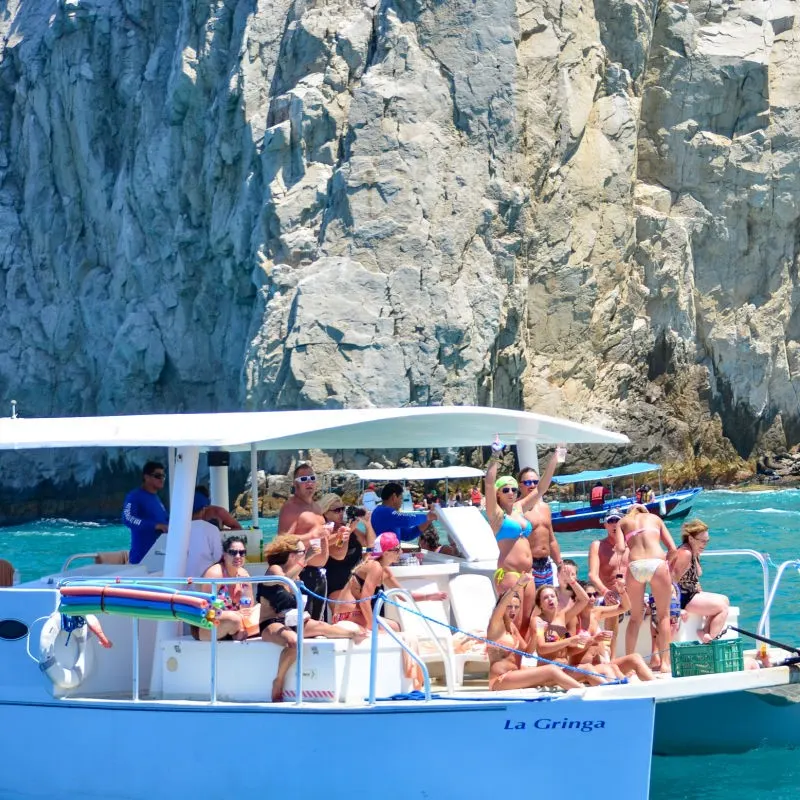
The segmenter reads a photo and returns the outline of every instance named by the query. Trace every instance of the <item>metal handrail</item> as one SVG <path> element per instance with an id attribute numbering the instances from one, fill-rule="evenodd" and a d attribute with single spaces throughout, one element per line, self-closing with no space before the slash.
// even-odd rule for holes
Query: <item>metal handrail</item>
<path id="1" fill-rule="evenodd" d="M 101 554 L 98 552 L 93 552 L 91 553 L 80 553 L 74 554 L 68 557 L 62 566 L 60 572 L 65 572 L 68 570 L 71 563 L 76 560 L 89 558 L 93 559 L 99 556 Z"/>
<path id="2" fill-rule="evenodd" d="M 214 595 L 218 585 L 234 583 L 259 584 L 282 584 L 292 591 L 297 602 L 298 616 L 296 672 L 297 694 L 295 705 L 302 704 L 303 615 L 303 596 L 295 582 L 285 576 L 271 575 L 249 577 L 203 578 L 191 579 L 192 583 L 210 584 Z M 210 700 L 212 705 L 217 703 L 217 628 L 213 625 L 211 639 L 211 671 Z M 134 701 L 139 701 L 138 638 L 138 618 L 133 617 L 133 658 L 132 697 Z M 186 586 L 187 578 L 136 577 L 126 581 L 126 583 Z M 80 577 L 59 581 L 59 586 L 82 582 Z M 116 583 L 116 579 L 109 579 L 108 583 Z M 99 580 L 92 577 L 93 582 Z"/>
<path id="3" fill-rule="evenodd" d="M 394 634 L 390 627 L 380 618 L 380 612 L 383 608 L 385 600 L 391 596 L 401 594 L 406 596 L 417 611 L 421 613 L 409 590 L 394 588 L 386 591 L 379 593 L 373 611 L 373 624 L 371 638 L 369 691 L 369 705 L 375 705 L 376 699 L 377 656 L 378 652 L 378 625 L 384 629 L 421 668 L 423 676 L 425 698 L 428 702 L 431 698 L 430 679 L 427 667 L 418 655 L 404 642 Z M 448 657 L 433 631 L 429 622 L 424 621 L 443 657 L 447 682 L 448 692 L 451 692 L 451 665 Z"/>
<path id="4" fill-rule="evenodd" d="M 793 567 L 800 571 L 800 561 L 796 560 L 788 560 L 778 566 L 775 579 L 770 590 L 768 598 L 765 602 L 764 610 L 758 624 L 757 630 L 757 634 L 769 637 L 769 613 L 784 572 L 789 567 Z"/>
<path id="5" fill-rule="evenodd" d="M 768 556 L 751 549 L 733 549 L 731 550 L 708 550 L 703 552 L 703 557 L 725 557 L 746 555 L 754 558 L 761 564 L 764 605 L 764 611 L 759 626 L 758 632 L 770 636 L 770 623 L 769 612 L 772 600 L 770 595 L 769 572 L 769 563 Z M 574 558 L 579 557 L 588 557 L 588 552 L 562 552 L 561 556 Z"/>

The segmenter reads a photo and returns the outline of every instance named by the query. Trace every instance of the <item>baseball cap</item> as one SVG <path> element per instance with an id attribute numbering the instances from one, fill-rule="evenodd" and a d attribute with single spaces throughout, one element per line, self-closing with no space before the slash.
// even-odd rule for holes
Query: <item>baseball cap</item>
<path id="1" fill-rule="evenodd" d="M 399 540 L 396 534 L 392 532 L 385 532 L 376 537 L 372 550 L 371 556 L 374 560 L 380 558 L 383 554 L 400 546 Z"/>
<path id="2" fill-rule="evenodd" d="M 615 509 L 608 512 L 603 519 L 603 523 L 614 521 L 619 521 L 623 515 L 621 511 L 617 509 Z"/>

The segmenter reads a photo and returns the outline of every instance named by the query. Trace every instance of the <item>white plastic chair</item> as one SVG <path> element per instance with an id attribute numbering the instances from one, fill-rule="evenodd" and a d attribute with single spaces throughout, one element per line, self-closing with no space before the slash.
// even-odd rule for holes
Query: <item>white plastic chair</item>
<path id="1" fill-rule="evenodd" d="M 449 615 L 444 601 L 418 601 L 417 605 L 421 613 L 444 624 L 428 623 L 411 610 L 406 610 L 398 597 L 392 597 L 398 606 L 386 605 L 388 616 L 399 621 L 403 633 L 408 634 L 410 639 L 416 643 L 417 654 L 426 665 L 438 663 L 442 664 L 448 684 L 458 685 L 463 679 L 463 667 L 459 670 L 459 662 L 454 649 L 452 634 L 449 627 Z M 435 641 L 431 639 L 431 629 L 435 637 Z M 461 674 L 461 680 L 457 677 Z"/>
<path id="2" fill-rule="evenodd" d="M 457 627 L 463 631 L 485 638 L 489 621 L 495 606 L 496 598 L 492 582 L 486 575 L 472 574 L 458 574 L 451 579 L 449 586 L 451 606 Z M 457 680 L 462 683 L 466 665 L 478 666 L 478 671 L 488 674 L 489 660 L 484 646 L 475 651 L 456 653 Z"/>

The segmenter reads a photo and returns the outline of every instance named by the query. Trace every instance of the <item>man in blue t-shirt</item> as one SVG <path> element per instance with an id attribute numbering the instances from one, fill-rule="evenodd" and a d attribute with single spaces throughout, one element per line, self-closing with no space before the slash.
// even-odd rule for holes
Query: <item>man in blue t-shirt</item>
<path id="1" fill-rule="evenodd" d="M 166 475 L 164 466 L 157 462 L 149 461 L 143 466 L 141 487 L 129 492 L 125 499 L 123 509 L 123 522 L 131 531 L 131 543 L 128 561 L 132 564 L 139 564 L 161 534 L 167 532 L 169 515 L 157 493 L 163 486 Z"/>
<path id="2" fill-rule="evenodd" d="M 399 511 L 402 505 L 403 487 L 399 484 L 390 482 L 385 485 L 381 492 L 382 503 L 375 508 L 369 519 L 377 537 L 386 532 L 394 532 L 401 541 L 410 541 L 418 537 L 422 531 L 428 528 L 433 520 L 437 518 L 437 511 L 405 513 Z"/>

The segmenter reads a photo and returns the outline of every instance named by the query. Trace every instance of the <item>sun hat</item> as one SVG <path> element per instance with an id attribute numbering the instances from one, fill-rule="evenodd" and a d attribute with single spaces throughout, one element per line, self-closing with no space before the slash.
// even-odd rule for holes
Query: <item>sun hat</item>
<path id="1" fill-rule="evenodd" d="M 495 481 L 495 489 L 499 491 L 501 489 L 506 486 L 510 486 L 513 488 L 518 489 L 518 484 L 515 478 L 511 475 L 507 475 L 499 478 Z"/>
<path id="2" fill-rule="evenodd" d="M 396 534 L 392 532 L 385 532 L 376 537 L 372 551 L 371 556 L 374 560 L 380 558 L 383 554 L 400 546 L 399 540 Z"/>

